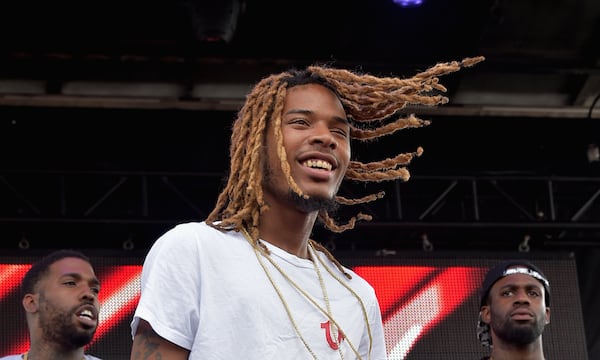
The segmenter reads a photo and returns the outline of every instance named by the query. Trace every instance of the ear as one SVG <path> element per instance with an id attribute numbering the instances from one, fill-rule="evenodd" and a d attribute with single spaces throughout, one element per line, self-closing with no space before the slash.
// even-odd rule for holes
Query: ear
<path id="1" fill-rule="evenodd" d="M 488 305 L 483 305 L 480 309 L 481 320 L 485 323 L 488 324 L 490 324 L 491 320 L 490 310 L 490 306 Z"/>
<path id="2" fill-rule="evenodd" d="M 36 294 L 26 294 L 22 300 L 22 304 L 24 308 L 27 313 L 33 313 L 37 312 L 39 305 L 39 300 L 38 302 L 39 296 Z"/>
<path id="3" fill-rule="evenodd" d="M 548 307 L 546 307 L 545 314 L 545 319 L 546 317 L 545 324 L 549 324 L 550 322 L 550 308 Z"/>

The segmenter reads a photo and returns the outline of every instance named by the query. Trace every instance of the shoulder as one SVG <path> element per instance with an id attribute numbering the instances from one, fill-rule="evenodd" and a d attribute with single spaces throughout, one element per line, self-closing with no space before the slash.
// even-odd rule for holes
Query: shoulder
<path id="1" fill-rule="evenodd" d="M 336 265 L 329 259 L 327 257 L 323 252 L 319 251 L 319 255 L 322 260 L 326 262 L 331 271 L 339 278 L 338 280 L 343 282 L 352 287 L 353 290 L 361 294 L 361 297 L 365 298 L 375 298 L 375 292 L 373 287 L 370 283 L 357 273 L 348 267 L 340 264 L 343 268 L 344 272 L 350 275 L 351 279 L 347 279 L 339 270 Z"/>
<path id="2" fill-rule="evenodd" d="M 161 238 L 166 237 L 177 237 L 179 236 L 196 238 L 213 237 L 223 237 L 232 236 L 230 235 L 236 231 L 226 231 L 218 229 L 214 227 L 203 221 L 201 222 L 191 222 L 181 223 L 174 226 L 161 236 Z"/>
<path id="3" fill-rule="evenodd" d="M 206 240 L 212 240 L 215 238 L 224 237 L 228 237 L 230 232 L 223 232 L 203 222 L 190 222 L 178 224 L 173 227 L 160 236 L 155 243 L 155 247 L 167 246 L 169 247 L 174 246 L 189 249 L 197 246 Z"/>
<path id="4" fill-rule="evenodd" d="M 188 234 L 207 233 L 218 232 L 218 230 L 211 226 L 206 223 L 207 222 L 201 221 L 203 222 L 191 222 L 181 223 L 177 224 L 167 231 L 163 236 L 171 235 L 176 234 Z"/>
<path id="5" fill-rule="evenodd" d="M 191 266 L 190 262 L 196 262 L 205 257 L 209 257 L 228 252 L 237 244 L 245 243 L 241 234 L 234 231 L 223 231 L 215 228 L 203 222 L 189 222 L 179 224 L 168 230 L 155 241 L 147 255 L 146 262 L 148 264 L 154 263 L 156 258 L 178 259 L 181 266 Z M 235 239 L 239 241 L 230 241 Z"/>
<path id="6" fill-rule="evenodd" d="M 363 290 L 373 294 L 374 296 L 374 288 L 369 281 L 368 281 L 363 277 L 362 276 L 351 269 L 346 267 L 344 267 L 345 271 L 349 274 L 350 274 L 352 278 L 351 282 L 353 282 L 355 287 L 359 287 L 365 289 Z"/>

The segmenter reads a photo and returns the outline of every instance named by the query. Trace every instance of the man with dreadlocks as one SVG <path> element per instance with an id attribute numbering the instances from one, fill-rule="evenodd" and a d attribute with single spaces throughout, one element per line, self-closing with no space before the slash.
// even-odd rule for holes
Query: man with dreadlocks
<path id="1" fill-rule="evenodd" d="M 409 79 L 371 76 L 323 66 L 310 66 L 302 71 L 292 70 L 264 78 L 250 92 L 234 124 L 230 148 L 230 166 L 227 184 L 219 196 L 215 208 L 203 222 L 180 224 L 162 235 L 151 248 L 144 262 L 141 283 L 141 296 L 131 324 L 133 340 L 131 359 L 243 359 L 248 360 L 281 359 L 365 359 L 379 360 L 387 357 L 380 308 L 373 288 L 354 272 L 344 267 L 318 242 L 310 238 L 315 222 L 319 219 L 330 231 L 339 232 L 353 228 L 357 220 L 370 220 L 369 216 L 360 213 L 341 225 L 329 215 L 338 204 L 351 205 L 377 200 L 383 194 L 372 194 L 356 200 L 336 196 L 343 179 L 367 182 L 406 179 L 410 176 L 404 166 L 421 153 L 400 154 L 379 162 L 363 163 L 351 160 L 351 140 L 367 141 L 407 128 L 424 126 L 429 123 L 413 116 L 389 119 L 408 104 L 436 105 L 447 102 L 447 97 L 431 94 L 432 90 L 446 91 L 437 78 L 478 62 L 483 58 L 471 58 L 459 62 L 441 63 Z"/>

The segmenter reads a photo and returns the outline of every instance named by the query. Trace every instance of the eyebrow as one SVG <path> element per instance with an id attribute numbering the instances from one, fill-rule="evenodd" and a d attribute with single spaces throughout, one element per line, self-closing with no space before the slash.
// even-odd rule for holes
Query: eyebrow
<path id="1" fill-rule="evenodd" d="M 288 111 L 283 115 L 296 114 L 300 114 L 309 115 L 314 114 L 314 110 L 302 109 L 292 109 Z M 345 117 L 333 116 L 333 119 L 341 123 L 349 126 L 350 125 L 349 120 Z"/>
<path id="2" fill-rule="evenodd" d="M 541 284 L 532 283 L 528 283 L 521 285 L 513 283 L 507 283 L 499 288 L 499 290 L 510 289 L 520 288 L 524 288 L 529 290 L 531 289 L 535 289 L 543 292 L 544 288 Z"/>
<path id="3" fill-rule="evenodd" d="M 83 280 L 83 276 L 79 273 L 65 273 L 60 276 L 60 278 L 69 277 L 71 277 L 79 280 Z M 94 277 L 87 281 L 95 285 L 100 286 L 100 282 L 98 278 L 96 277 Z"/>

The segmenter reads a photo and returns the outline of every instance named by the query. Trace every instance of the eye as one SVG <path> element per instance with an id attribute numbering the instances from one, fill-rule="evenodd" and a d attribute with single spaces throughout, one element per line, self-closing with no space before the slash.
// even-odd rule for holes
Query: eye
<path id="1" fill-rule="evenodd" d="M 310 125 L 307 119 L 303 118 L 293 118 L 288 121 L 289 124 L 294 125 L 303 125 L 307 126 Z"/>
<path id="2" fill-rule="evenodd" d="M 348 138 L 348 130 L 343 128 L 334 128 L 330 131 L 332 131 L 332 133 L 339 135 L 344 138 Z"/>
<path id="3" fill-rule="evenodd" d="M 77 285 L 75 281 L 73 280 L 66 280 L 68 281 L 64 281 L 63 284 L 66 285 L 71 286 L 75 286 Z"/>

